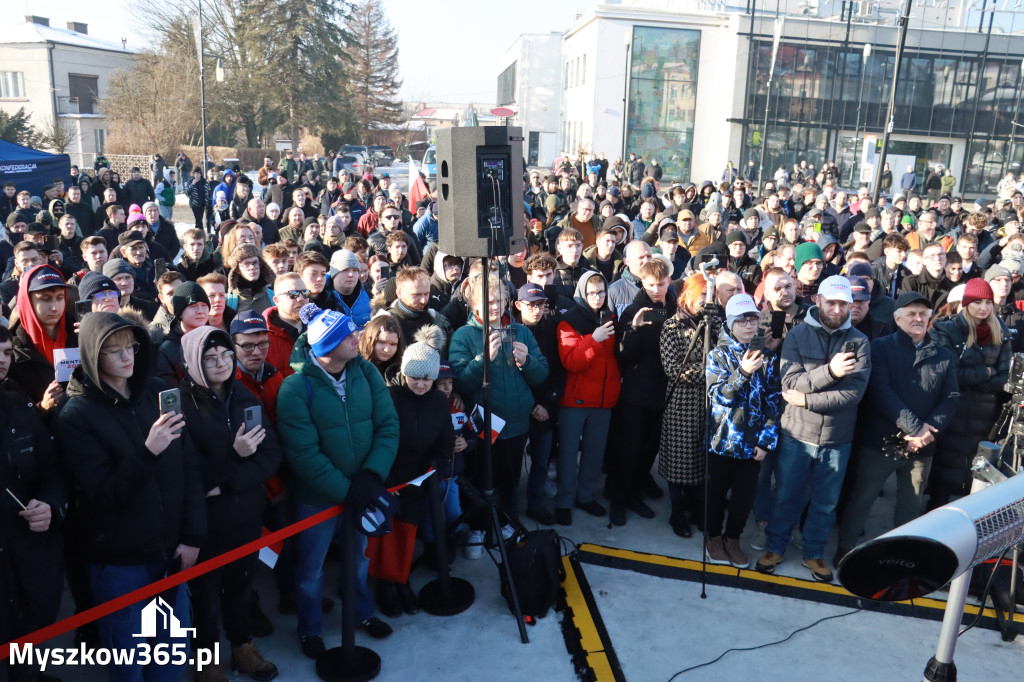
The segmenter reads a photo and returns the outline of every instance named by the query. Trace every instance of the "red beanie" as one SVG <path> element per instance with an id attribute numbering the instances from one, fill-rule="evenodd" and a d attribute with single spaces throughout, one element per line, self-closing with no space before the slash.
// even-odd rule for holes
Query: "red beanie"
<path id="1" fill-rule="evenodd" d="M 961 306 L 965 307 L 971 303 L 976 301 L 987 300 L 991 301 L 995 298 L 990 284 L 982 278 L 974 278 L 967 282 L 964 292 Z"/>

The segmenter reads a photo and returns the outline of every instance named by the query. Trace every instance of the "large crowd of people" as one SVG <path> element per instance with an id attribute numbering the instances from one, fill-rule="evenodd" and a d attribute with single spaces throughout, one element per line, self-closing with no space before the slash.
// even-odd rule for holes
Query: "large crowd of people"
<path id="1" fill-rule="evenodd" d="M 390 534 L 335 548 L 356 558 L 358 628 L 376 639 L 393 633 L 386 620 L 420 608 L 408 581 L 419 538 L 452 540 L 468 561 L 521 533 L 520 517 L 564 529 L 578 512 L 622 526 L 657 516 L 645 500 L 669 495 L 671 530 L 685 539 L 702 532 L 707 561 L 770 573 L 790 555 L 799 555 L 811 579 L 828 582 L 843 555 L 864 539 L 864 522 L 887 478 L 896 474 L 896 525 L 968 492 L 970 459 L 998 416 L 1012 353 L 1023 348 L 1024 194 L 1011 183 L 995 203 L 942 194 L 883 194 L 876 206 L 867 189 L 839 190 L 829 169 L 757 183 L 729 169 L 721 181 L 671 182 L 656 161 L 593 157 L 527 173 L 522 182 L 527 245 L 520 253 L 484 262 L 439 251 L 436 188 L 413 206 L 386 174 L 355 177 L 289 151 L 277 165 L 269 156 L 254 181 L 239 169 L 177 164 L 195 224 L 175 225 L 166 194 L 136 167 L 124 181 L 106 167 L 48 185 L 38 198 L 7 182 L 1 195 L 0 372 L 0 488 L 0 638 L 7 642 L 56 620 L 65 580 L 78 612 L 111 599 L 340 503 L 356 515 L 433 467 L 442 493 L 446 528 L 431 528 L 421 488 L 400 488 Z M 259 560 L 250 555 L 163 594 L 201 649 L 229 640 L 232 666 L 256 680 L 271 680 L 280 672 L 254 645 L 274 629 L 252 584 Z M 278 611 L 296 615 L 300 649 L 311 659 L 323 653 L 324 566 L 342 521 L 337 516 L 286 541 L 274 570 Z M 482 399 L 485 361 L 490 363 L 490 408 L 503 424 L 491 449 L 493 481 L 507 524 L 490 538 L 490 515 L 470 492 L 484 484 L 479 425 L 471 418 Z M 90 646 L 134 647 L 141 602 L 77 630 L 76 639 Z M 180 679 L 182 667 L 149 665 L 145 680 Z M 109 667 L 112 680 L 143 679 L 137 664 Z M 13 680 L 53 679 L 7 661 Z M 220 666 L 196 673 L 201 682 L 227 679 Z M 423 549 L 422 564 L 438 568 L 432 543 Z M 839 537 L 835 556 L 824 556 L 834 529 Z"/>

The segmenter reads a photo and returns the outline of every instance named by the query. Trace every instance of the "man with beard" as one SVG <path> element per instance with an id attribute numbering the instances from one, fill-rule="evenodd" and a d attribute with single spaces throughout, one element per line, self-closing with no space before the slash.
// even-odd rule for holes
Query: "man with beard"
<path id="1" fill-rule="evenodd" d="M 451 326 L 445 316 L 435 310 L 429 308 L 430 292 L 430 275 L 421 267 L 407 267 L 398 271 L 396 278 L 396 299 L 387 310 L 388 314 L 393 315 L 398 321 L 402 329 L 404 339 L 414 339 L 416 333 L 421 327 L 431 324 L 437 325 L 445 332 L 446 342 L 441 356 L 446 357 L 447 343 L 451 337 Z"/>
<path id="2" fill-rule="evenodd" d="M 781 421 L 781 433 L 776 464 L 777 489 L 771 516 L 766 529 L 768 550 L 755 565 L 760 572 L 773 573 L 782 560 L 792 533 L 806 507 L 807 515 L 803 530 L 803 565 L 818 582 L 830 582 L 834 576 L 824 561 L 824 549 L 835 520 L 835 511 L 850 454 L 859 403 L 866 389 L 870 370 L 870 349 L 866 337 L 851 326 L 850 308 L 853 298 L 849 280 L 833 275 L 822 282 L 817 293 L 818 306 L 809 309 L 804 323 L 789 331 L 782 346 L 781 363 L 783 396 L 786 406 Z"/>

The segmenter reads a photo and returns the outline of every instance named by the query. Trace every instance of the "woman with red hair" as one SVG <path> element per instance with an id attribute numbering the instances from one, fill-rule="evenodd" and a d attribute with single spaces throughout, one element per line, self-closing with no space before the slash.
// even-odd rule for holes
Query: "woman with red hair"
<path id="1" fill-rule="evenodd" d="M 702 519 L 702 486 L 704 475 L 704 432 L 706 419 L 705 402 L 705 359 L 710 349 L 704 348 L 704 332 L 697 333 L 701 321 L 704 317 L 703 308 L 707 283 L 703 274 L 695 273 L 686 279 L 679 297 L 677 314 L 665 322 L 660 339 L 660 350 L 662 365 L 668 378 L 668 384 L 659 453 L 658 473 L 667 480 L 672 509 L 669 522 L 676 534 L 682 537 L 690 537 L 692 533 L 688 518 Z M 712 346 L 716 343 L 722 326 L 721 319 L 717 316 L 710 319 Z M 691 342 L 693 346 L 687 358 Z"/>
<path id="2" fill-rule="evenodd" d="M 67 316 L 66 293 L 68 286 L 59 271 L 50 265 L 44 264 L 33 268 L 21 277 L 15 313 L 12 317 L 11 330 L 14 341 L 14 359 L 7 378 L 16 384 L 41 411 L 48 413 L 57 407 L 64 398 L 64 389 L 55 379 L 53 350 L 77 347 L 77 336 L 74 331 L 74 323 Z"/>

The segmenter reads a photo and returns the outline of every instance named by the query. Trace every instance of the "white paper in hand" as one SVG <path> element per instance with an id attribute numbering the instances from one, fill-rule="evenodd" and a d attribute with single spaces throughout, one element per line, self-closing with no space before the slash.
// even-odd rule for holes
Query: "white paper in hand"
<path id="1" fill-rule="evenodd" d="M 54 349 L 53 354 L 53 360 L 55 371 L 55 380 L 60 383 L 69 382 L 73 371 L 80 363 L 80 352 L 78 348 L 65 348 L 63 349 Z"/>

